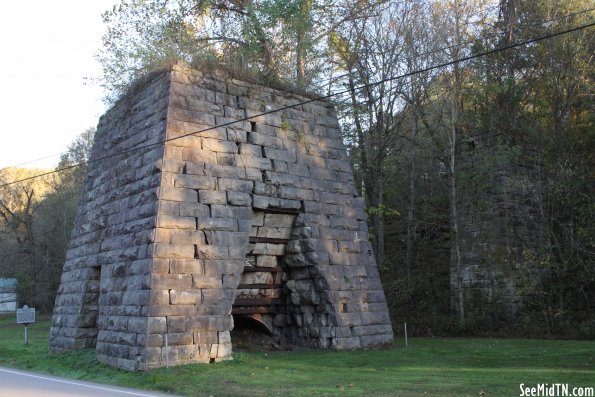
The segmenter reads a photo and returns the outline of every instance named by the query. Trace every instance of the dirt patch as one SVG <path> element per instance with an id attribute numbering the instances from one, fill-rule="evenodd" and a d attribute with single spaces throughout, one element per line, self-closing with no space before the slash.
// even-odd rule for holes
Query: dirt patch
<path id="1" fill-rule="evenodd" d="M 234 351 L 252 352 L 259 351 L 288 351 L 293 350 L 296 346 L 286 343 L 284 343 L 281 338 L 266 333 L 258 330 L 242 327 L 236 327 L 231 332 L 231 337 Z"/>

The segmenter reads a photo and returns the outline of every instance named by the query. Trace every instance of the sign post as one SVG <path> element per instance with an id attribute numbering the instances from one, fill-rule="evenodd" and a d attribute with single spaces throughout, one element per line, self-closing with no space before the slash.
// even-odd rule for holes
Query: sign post
<path id="1" fill-rule="evenodd" d="M 28 345 L 28 325 L 35 322 L 35 308 L 30 308 L 26 305 L 24 305 L 23 308 L 17 309 L 16 313 L 17 315 L 17 324 L 24 324 L 25 328 L 25 344 Z"/>

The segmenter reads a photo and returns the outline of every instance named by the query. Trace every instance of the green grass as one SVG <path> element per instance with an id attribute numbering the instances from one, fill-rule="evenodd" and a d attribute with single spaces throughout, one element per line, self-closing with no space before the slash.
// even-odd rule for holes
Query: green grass
<path id="1" fill-rule="evenodd" d="M 407 349 L 400 346 L 380 350 L 343 352 L 307 350 L 276 352 L 234 353 L 234 361 L 214 364 L 194 365 L 134 373 L 117 370 L 96 363 L 92 349 L 61 355 L 48 355 L 47 337 L 50 319 L 46 317 L 29 328 L 30 346 L 24 346 L 22 326 L 16 325 L 14 316 L 0 317 L 0 365 L 67 377 L 136 388 L 156 390 L 191 396 L 436 396 L 478 396 L 482 390 L 489 396 L 518 396 L 521 382 L 531 387 L 539 383 L 567 383 L 571 386 L 595 386 L 595 341 L 573 341 L 498 339 L 411 338 Z"/>

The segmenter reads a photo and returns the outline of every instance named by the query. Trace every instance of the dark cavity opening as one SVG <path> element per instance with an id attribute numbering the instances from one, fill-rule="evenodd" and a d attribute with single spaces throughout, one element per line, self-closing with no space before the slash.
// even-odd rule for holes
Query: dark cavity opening
<path id="1" fill-rule="evenodd" d="M 266 321 L 266 316 L 256 316 L 257 318 L 245 315 L 234 315 L 234 328 L 231 332 L 231 336 L 233 343 L 234 351 L 249 351 L 278 350 L 281 344 L 278 336 L 274 335 L 268 327 L 261 320 Z"/>
<path id="2" fill-rule="evenodd" d="M 234 315 L 234 328 L 233 332 L 248 332 L 257 334 L 272 335 L 271 331 L 267 327 L 263 322 L 259 321 L 259 319 L 248 316 L 238 315 Z"/>
<path id="3" fill-rule="evenodd" d="M 257 210 L 253 211 L 252 215 L 248 246 L 237 294 L 232 307 L 235 325 L 232 335 L 233 347 L 247 350 L 278 349 L 285 322 L 279 320 L 286 318 L 288 297 L 285 285 L 288 278 L 283 264 L 287 245 L 292 236 L 293 224 L 298 211 L 285 211 L 279 209 L 265 211 Z M 263 178 L 268 178 L 264 171 Z"/>

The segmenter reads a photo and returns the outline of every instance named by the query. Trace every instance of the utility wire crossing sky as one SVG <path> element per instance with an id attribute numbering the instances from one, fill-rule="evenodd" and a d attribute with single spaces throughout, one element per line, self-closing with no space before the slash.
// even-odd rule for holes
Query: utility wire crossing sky
<path id="1" fill-rule="evenodd" d="M 39 174 L 18 180 L 8 182 L 0 185 L 0 188 L 44 176 L 63 171 L 94 162 L 100 161 L 125 154 L 154 146 L 170 141 L 212 130 L 217 128 L 224 127 L 243 121 L 245 121 L 269 114 L 296 107 L 305 104 L 326 99 L 349 92 L 351 90 L 343 90 L 284 107 L 263 112 L 259 114 L 213 126 L 197 131 L 171 138 L 166 139 L 162 141 L 139 146 L 110 155 L 93 159 L 92 160 Z M 595 26 L 595 22 L 591 22 L 586 24 L 541 36 L 535 37 L 505 46 L 475 54 L 443 63 L 416 70 L 397 76 L 392 76 L 382 80 L 356 87 L 355 90 L 360 90 L 364 88 L 371 87 L 389 81 L 403 78 L 428 71 L 445 67 L 466 61 L 486 56 L 500 52 L 512 50 L 519 47 L 550 39 L 581 30 L 591 28 Z"/>
<path id="2" fill-rule="evenodd" d="M 3 121 L 0 132 L 3 143 L 0 147 L 0 168 L 20 165 L 32 168 L 54 168 L 61 154 L 75 137 L 88 128 L 96 126 L 99 116 L 105 112 L 106 106 L 101 100 L 103 92 L 98 83 L 102 70 L 94 57 L 101 44 L 101 37 L 105 28 L 101 19 L 101 13 L 116 4 L 120 0 L 30 0 L 26 2 L 11 0 L 4 3 L 4 12 L 0 14 L 0 44 L 9 57 L 0 66 L 0 115 Z"/>

